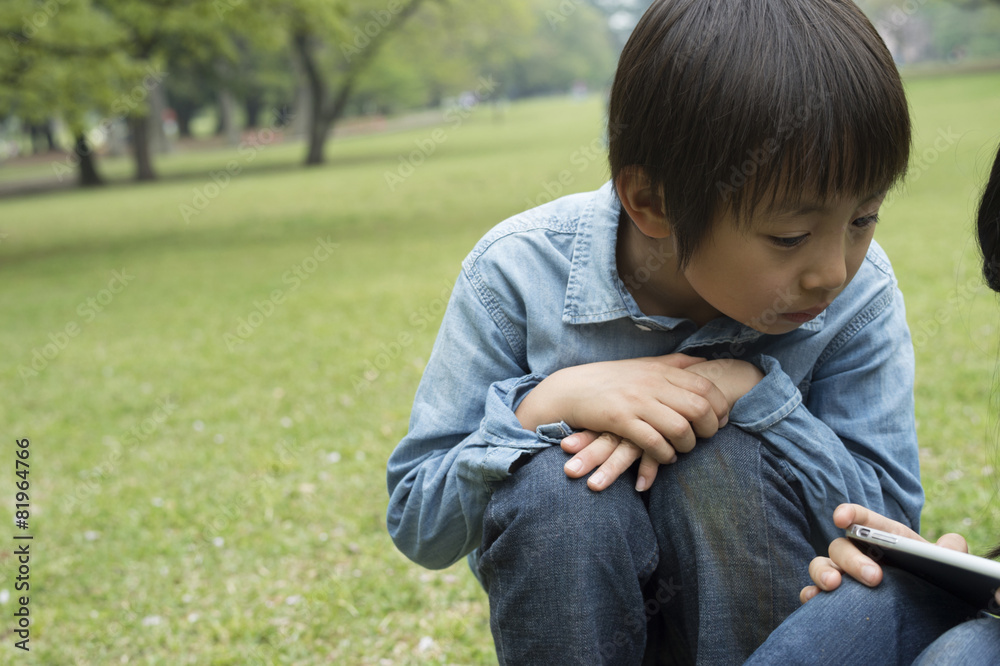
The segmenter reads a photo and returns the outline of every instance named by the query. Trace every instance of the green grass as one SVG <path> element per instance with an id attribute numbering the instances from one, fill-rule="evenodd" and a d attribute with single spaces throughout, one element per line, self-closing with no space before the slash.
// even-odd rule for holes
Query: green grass
<path id="1" fill-rule="evenodd" d="M 395 551 L 385 531 L 385 460 L 405 430 L 414 390 L 434 339 L 442 305 L 465 253 L 488 228 L 538 199 L 567 170 L 572 191 L 592 190 L 608 177 L 605 162 L 583 155 L 600 144 L 603 104 L 552 99 L 514 105 L 501 123 L 482 108 L 460 123 L 333 142 L 324 168 L 300 169 L 301 144 L 262 147 L 251 161 L 236 151 L 173 154 L 158 161 L 161 182 L 0 200 L 0 297 L 3 307 L 0 413 L 9 472 L 0 484 L 0 517 L 12 523 L 15 438 L 30 437 L 32 657 L 39 663 L 318 664 L 494 663 L 485 596 L 462 562 L 443 572 L 423 571 Z M 877 235 L 895 262 L 918 343 L 918 416 L 928 497 L 924 533 L 961 530 L 980 551 L 1000 534 L 1000 520 L 988 507 L 995 486 L 990 467 L 997 414 L 988 411 L 997 358 L 997 303 L 978 281 L 971 227 L 972 206 L 1000 134 L 1000 75 L 980 74 L 951 79 L 920 79 L 909 85 L 917 128 L 916 155 L 933 146 L 939 128 L 960 134 L 886 207 Z M 232 160 L 242 169 L 186 223 L 181 208 L 212 192 L 210 174 Z M 421 144 L 435 148 L 393 191 L 385 179 Z M 12 591 L 16 568 L 11 539 L 0 550 L 0 586 Z M 105 172 L 126 175 L 126 162 L 107 163 Z M 0 607 L 11 627 L 13 597 Z M 38 351 L 37 375 L 22 377 Z M 113 270 L 122 272 L 128 284 L 111 283 Z M 14 654 L 9 632 L 0 650 Z M 955 295 L 971 279 L 972 293 Z"/>

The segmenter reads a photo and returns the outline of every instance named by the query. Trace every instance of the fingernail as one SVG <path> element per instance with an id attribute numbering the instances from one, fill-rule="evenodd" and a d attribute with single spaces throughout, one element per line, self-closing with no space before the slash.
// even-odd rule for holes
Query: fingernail
<path id="1" fill-rule="evenodd" d="M 641 476 L 639 476 L 635 487 L 638 492 L 643 492 L 647 487 L 647 482 L 645 478 Z"/>
<path id="2" fill-rule="evenodd" d="M 565 466 L 566 470 L 573 473 L 579 473 L 582 468 L 582 462 L 578 459 L 571 459 Z"/>
<path id="3" fill-rule="evenodd" d="M 727 424 L 729 419 L 727 413 L 719 422 L 719 428 L 723 427 Z"/>
<path id="4" fill-rule="evenodd" d="M 590 478 L 590 485 L 599 486 L 603 486 L 605 479 L 605 474 L 602 472 L 595 472 Z"/>
<path id="5" fill-rule="evenodd" d="M 826 571 L 819 576 L 823 585 L 829 587 L 831 582 L 832 572 Z"/>
<path id="6" fill-rule="evenodd" d="M 874 584 L 876 580 L 878 573 L 878 568 L 873 565 L 864 565 L 861 571 L 862 576 L 864 580 L 870 583 Z"/>

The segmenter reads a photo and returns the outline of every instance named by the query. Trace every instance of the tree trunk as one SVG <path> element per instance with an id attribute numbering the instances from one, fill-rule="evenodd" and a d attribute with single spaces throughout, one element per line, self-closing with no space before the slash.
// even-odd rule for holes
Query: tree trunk
<path id="1" fill-rule="evenodd" d="M 76 135 L 74 148 L 73 151 L 79 161 L 79 177 L 78 182 L 81 187 L 89 187 L 103 184 L 103 181 L 97 171 L 93 155 L 93 151 L 87 142 L 86 135 L 82 132 Z"/>
<path id="2" fill-rule="evenodd" d="M 310 36 L 302 31 L 298 31 L 293 37 L 293 43 L 308 91 L 308 115 L 307 134 L 308 150 L 305 165 L 318 165 L 324 163 L 324 145 L 330 124 L 326 120 L 323 108 L 326 92 L 326 87 L 311 54 Z"/>
<path id="3" fill-rule="evenodd" d="M 55 149 L 55 143 L 52 131 L 50 120 L 46 120 L 42 123 L 36 124 L 33 123 L 28 126 L 30 134 L 33 154 L 40 154 L 50 152 Z"/>
<path id="4" fill-rule="evenodd" d="M 324 164 L 325 156 L 324 150 L 328 134 L 332 124 L 324 119 L 313 123 L 309 127 L 308 152 L 305 164 L 309 166 Z"/>
<path id="5" fill-rule="evenodd" d="M 160 86 L 155 86 L 149 92 L 148 102 L 149 106 L 149 120 L 147 124 L 147 128 L 150 148 L 154 153 L 159 155 L 170 152 L 171 147 L 164 130 L 163 114 L 168 105 L 164 88 Z"/>
<path id="6" fill-rule="evenodd" d="M 191 138 L 191 133 L 190 124 L 195 112 L 186 109 L 182 110 L 177 108 L 178 136 L 182 138 Z"/>
<path id="7" fill-rule="evenodd" d="M 228 144 L 235 146 L 240 143 L 240 132 L 235 120 L 235 108 L 236 102 L 232 93 L 229 89 L 222 88 L 219 93 L 220 133 L 224 135 Z"/>
<path id="8" fill-rule="evenodd" d="M 153 170 L 149 140 L 148 124 L 150 120 L 148 116 L 128 116 L 128 122 L 131 135 L 133 153 L 136 169 L 135 174 L 136 180 L 142 181 L 155 180 L 156 176 Z"/>
<path id="9" fill-rule="evenodd" d="M 304 82 L 305 76 L 300 75 L 296 86 L 294 102 L 290 110 L 285 116 L 289 136 L 300 138 L 307 136 L 311 122 L 311 113 L 312 105 L 310 87 Z"/>
<path id="10" fill-rule="evenodd" d="M 257 128 L 259 120 L 260 112 L 263 106 L 262 100 L 259 94 L 252 92 L 249 93 L 244 101 L 244 107 L 246 115 L 246 122 L 245 124 L 247 128 Z"/>

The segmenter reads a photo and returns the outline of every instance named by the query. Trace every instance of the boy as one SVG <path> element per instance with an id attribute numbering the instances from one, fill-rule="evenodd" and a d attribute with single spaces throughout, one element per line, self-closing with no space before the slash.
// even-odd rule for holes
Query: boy
<path id="1" fill-rule="evenodd" d="M 500 663 L 638 663 L 645 656 L 708 663 L 740 663 L 794 607 L 811 557 L 836 535 L 828 516 L 840 501 L 860 502 L 916 528 L 921 502 L 912 397 L 913 359 L 901 296 L 884 253 L 871 241 L 882 197 L 906 170 L 910 133 L 906 100 L 892 59 L 871 24 L 852 3 L 826 0 L 663 0 L 648 8 L 621 55 L 609 107 L 611 182 L 595 193 L 572 195 L 509 219 L 485 236 L 466 259 L 418 392 L 408 434 L 390 458 L 388 528 L 397 546 L 416 562 L 438 569 L 466 555 L 490 597 L 491 623 Z"/>

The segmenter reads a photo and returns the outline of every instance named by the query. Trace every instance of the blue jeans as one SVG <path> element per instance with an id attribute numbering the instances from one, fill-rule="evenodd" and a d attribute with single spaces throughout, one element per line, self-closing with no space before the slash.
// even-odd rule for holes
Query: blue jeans
<path id="1" fill-rule="evenodd" d="M 990 615 L 977 618 L 977 609 L 904 571 L 885 566 L 882 584 L 869 588 L 846 576 L 838 589 L 830 593 L 822 593 L 790 616 L 751 657 L 747 664 L 853 664 L 859 666 L 870 664 L 950 664 L 972 666 L 980 664 L 1000 664 L 1000 621 Z"/>
<path id="2" fill-rule="evenodd" d="M 671 465 L 661 467 L 653 486 L 645 494 L 635 492 L 635 467 L 602 492 L 591 492 L 583 479 L 569 479 L 562 470 L 568 456 L 556 446 L 539 453 L 494 491 L 484 518 L 484 534 L 477 571 L 489 595 L 492 629 L 500 664 L 542 664 L 741 663 L 798 604 L 798 590 L 808 582 L 807 567 L 812 555 L 800 490 L 758 438 L 729 425 Z"/>

